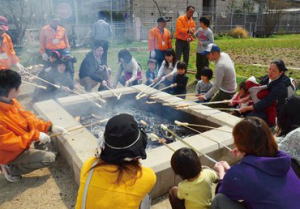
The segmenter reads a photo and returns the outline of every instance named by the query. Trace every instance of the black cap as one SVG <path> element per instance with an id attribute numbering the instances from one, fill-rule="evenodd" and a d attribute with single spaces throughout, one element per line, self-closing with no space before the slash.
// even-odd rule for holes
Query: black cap
<path id="1" fill-rule="evenodd" d="M 157 20 L 158 24 L 160 22 L 168 22 L 168 20 L 164 17 L 159 17 Z"/>

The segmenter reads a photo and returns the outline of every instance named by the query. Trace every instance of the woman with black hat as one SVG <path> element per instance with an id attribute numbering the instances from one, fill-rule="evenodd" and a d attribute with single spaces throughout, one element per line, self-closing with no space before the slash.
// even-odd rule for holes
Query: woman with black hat
<path id="1" fill-rule="evenodd" d="M 101 153 L 97 156 L 86 161 L 81 169 L 80 184 L 76 205 L 76 209 L 90 209 L 94 208 L 109 209 L 138 209 L 142 200 L 152 189 L 156 181 L 156 177 L 154 171 L 149 168 L 142 167 L 138 159 L 146 159 L 146 154 L 145 150 L 147 142 L 147 137 L 145 133 L 137 127 L 138 125 L 133 116 L 126 114 L 121 114 L 111 118 L 107 123 L 104 134 L 103 144 L 101 147 Z"/>

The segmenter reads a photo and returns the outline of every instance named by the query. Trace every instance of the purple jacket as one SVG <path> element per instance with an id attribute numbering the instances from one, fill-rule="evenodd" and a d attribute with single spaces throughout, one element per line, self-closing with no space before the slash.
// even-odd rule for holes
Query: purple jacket
<path id="1" fill-rule="evenodd" d="M 245 156 L 240 163 L 231 167 L 227 172 L 219 188 L 218 192 L 224 194 L 232 200 L 245 200 L 246 208 L 251 209 L 300 209 L 300 180 L 296 175 L 291 166 L 291 158 L 286 153 L 279 151 L 276 157 L 259 157 L 251 155 Z"/>

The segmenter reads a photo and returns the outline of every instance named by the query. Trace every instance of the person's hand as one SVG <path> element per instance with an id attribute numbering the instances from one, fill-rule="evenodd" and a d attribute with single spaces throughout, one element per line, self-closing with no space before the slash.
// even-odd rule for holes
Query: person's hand
<path id="1" fill-rule="evenodd" d="M 199 101 L 205 101 L 206 99 L 204 94 L 202 94 L 198 96 Z"/>
<path id="2" fill-rule="evenodd" d="M 219 179 L 223 179 L 223 178 L 225 175 L 225 169 L 222 163 L 221 162 L 217 162 L 214 166 L 214 168 L 217 173 L 219 177 Z"/>
<path id="3" fill-rule="evenodd" d="M 43 53 L 42 56 L 42 58 L 44 61 L 48 61 L 48 57 L 47 53 Z"/>
<path id="4" fill-rule="evenodd" d="M 240 114 L 241 113 L 244 113 L 250 111 L 254 110 L 253 109 L 253 106 L 245 106 L 247 107 L 243 107 L 239 109 Z"/>
<path id="5" fill-rule="evenodd" d="M 152 81 L 155 83 L 157 83 L 159 79 L 157 78 L 156 78 Z"/>
<path id="6" fill-rule="evenodd" d="M 161 77 L 160 81 L 162 82 L 166 80 L 166 76 L 162 76 L 164 77 Z"/>
<path id="7" fill-rule="evenodd" d="M 151 58 L 155 58 L 156 57 L 156 53 L 155 50 L 151 50 L 150 55 Z"/>
<path id="8" fill-rule="evenodd" d="M 68 131 L 64 128 L 60 126 L 54 125 L 52 127 L 52 132 L 55 134 L 62 134 L 63 135 L 68 133 Z"/>
<path id="9" fill-rule="evenodd" d="M 227 161 L 220 161 L 219 164 L 220 162 L 223 166 L 225 170 L 225 172 L 230 169 L 230 166 Z"/>
<path id="10" fill-rule="evenodd" d="M 103 86 L 107 87 L 108 85 L 106 80 L 103 80 L 102 83 Z"/>
<path id="11" fill-rule="evenodd" d="M 128 87 L 130 83 L 131 82 L 127 81 L 125 83 L 125 87 Z"/>
<path id="12" fill-rule="evenodd" d="M 25 67 L 21 64 L 19 63 L 20 62 L 16 63 L 16 67 L 21 71 L 24 71 L 25 69 Z"/>
<path id="13" fill-rule="evenodd" d="M 45 144 L 51 142 L 51 140 L 50 136 L 43 132 L 40 132 L 39 139 L 40 144 Z"/>

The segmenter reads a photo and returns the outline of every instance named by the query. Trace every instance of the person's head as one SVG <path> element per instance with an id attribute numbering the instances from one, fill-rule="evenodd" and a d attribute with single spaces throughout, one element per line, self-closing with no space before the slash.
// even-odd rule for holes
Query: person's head
<path id="1" fill-rule="evenodd" d="M 285 64 L 282 60 L 278 59 L 280 60 L 276 60 L 272 61 L 269 67 L 268 71 L 268 75 L 269 79 L 274 80 L 278 79 L 278 78 L 288 70 L 285 65 Z"/>
<path id="2" fill-rule="evenodd" d="M 248 93 L 247 86 L 246 88 L 246 83 L 247 82 L 243 81 L 239 84 L 239 93 L 240 97 L 243 97 L 247 95 Z"/>
<path id="3" fill-rule="evenodd" d="M 119 51 L 118 56 L 118 61 L 121 63 L 129 63 L 131 61 L 132 57 L 131 53 L 126 49 L 123 49 Z"/>
<path id="4" fill-rule="evenodd" d="M 287 134 L 293 130 L 299 127 L 300 127 L 300 113 L 299 109 L 300 105 L 300 97 L 298 96 L 292 96 L 291 98 L 287 99 L 286 103 L 282 106 L 278 115 L 277 121 L 278 129 L 279 133 L 278 134 L 279 136 L 283 136 Z"/>
<path id="5" fill-rule="evenodd" d="M 214 61 L 218 60 L 220 56 L 221 50 L 216 44 L 212 43 L 210 43 L 207 47 L 205 51 L 202 53 L 205 54 L 207 56 L 208 60 L 213 61 Z"/>
<path id="6" fill-rule="evenodd" d="M 16 72 L 12 70 L 8 69 L 6 70 L 0 70 L 0 97 L 10 100 L 17 97 L 19 93 L 19 88 L 21 84 L 21 76 Z"/>
<path id="7" fill-rule="evenodd" d="M 60 19 L 56 17 L 54 18 L 52 18 L 50 22 L 50 26 L 55 29 L 56 29 L 60 22 Z"/>
<path id="8" fill-rule="evenodd" d="M 60 73 L 65 73 L 66 69 L 66 63 L 62 60 L 58 60 L 57 63 L 57 71 Z"/>
<path id="9" fill-rule="evenodd" d="M 103 20 L 107 19 L 106 18 L 106 15 L 104 11 L 99 11 L 98 14 L 98 19 Z"/>
<path id="10" fill-rule="evenodd" d="M 180 176 L 183 179 L 191 179 L 197 177 L 200 173 L 202 169 L 202 166 L 199 157 L 195 151 L 189 148 L 183 148 L 176 150 L 172 156 L 171 161 L 171 166 L 175 174 Z"/>
<path id="11" fill-rule="evenodd" d="M 0 35 L 1 35 L 7 31 L 8 31 L 9 27 L 8 26 L 8 21 L 6 17 L 2 16 L 0 16 Z"/>
<path id="12" fill-rule="evenodd" d="M 57 51 L 53 50 L 55 51 L 51 51 L 50 54 L 49 59 L 50 63 L 54 63 L 58 61 L 60 58 L 61 60 L 61 54 Z"/>
<path id="13" fill-rule="evenodd" d="M 156 68 L 156 63 L 157 63 L 155 59 L 150 59 L 152 58 L 149 59 L 147 65 L 148 63 L 148 69 L 152 71 L 154 71 Z"/>
<path id="14" fill-rule="evenodd" d="M 98 57 L 102 57 L 102 56 L 104 52 L 104 48 L 102 42 L 98 41 L 96 41 L 93 45 L 93 52 L 94 56 Z"/>
<path id="15" fill-rule="evenodd" d="M 234 143 L 237 149 L 242 153 L 246 155 L 253 155 L 261 157 L 273 157 L 277 154 L 278 148 L 273 135 L 267 124 L 262 119 L 255 117 L 248 117 L 236 124 L 233 129 L 233 133 Z"/>
<path id="16" fill-rule="evenodd" d="M 177 66 L 177 74 L 182 75 L 186 74 L 187 70 L 187 65 L 183 62 L 178 62 L 176 68 Z"/>
<path id="17" fill-rule="evenodd" d="M 213 72 L 210 68 L 206 67 L 202 69 L 200 73 L 201 79 L 203 82 L 208 83 L 210 79 L 211 81 L 213 74 Z"/>
<path id="18" fill-rule="evenodd" d="M 188 7 L 187 5 L 186 11 L 186 15 L 188 19 L 192 17 L 193 17 L 193 15 L 195 11 L 195 7 L 190 5 Z"/>
<path id="19" fill-rule="evenodd" d="M 202 17 L 199 19 L 200 25 L 202 28 L 206 28 L 209 27 L 210 23 L 209 19 L 205 17 Z"/>
<path id="20" fill-rule="evenodd" d="M 157 20 L 158 27 L 161 28 L 165 28 L 167 23 L 167 19 L 163 17 L 159 17 Z"/>
<path id="21" fill-rule="evenodd" d="M 176 55 L 174 50 L 172 49 L 167 49 L 165 52 L 165 60 L 168 65 L 170 63 L 175 64 L 176 62 Z"/>

